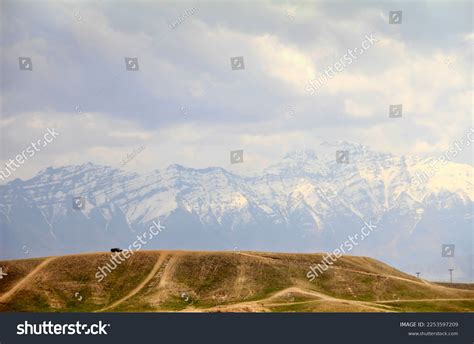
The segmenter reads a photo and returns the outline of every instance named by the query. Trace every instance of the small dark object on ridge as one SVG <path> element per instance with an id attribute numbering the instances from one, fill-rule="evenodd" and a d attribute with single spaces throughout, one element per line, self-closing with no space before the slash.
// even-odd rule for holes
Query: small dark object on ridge
<path id="1" fill-rule="evenodd" d="M 117 252 L 121 252 L 124 251 L 120 248 L 112 248 L 110 251 L 113 253 Z"/>

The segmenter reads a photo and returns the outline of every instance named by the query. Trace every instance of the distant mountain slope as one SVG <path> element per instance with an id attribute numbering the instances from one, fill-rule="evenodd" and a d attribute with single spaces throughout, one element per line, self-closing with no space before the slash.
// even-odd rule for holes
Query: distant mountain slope
<path id="1" fill-rule="evenodd" d="M 58 312 L 83 311 L 106 312 L 115 311 L 202 311 L 211 312 L 234 311 L 253 312 L 284 311 L 363 312 L 436 311 L 474 311 L 474 290 L 463 289 L 462 285 L 451 288 L 415 278 L 371 258 L 346 256 L 341 257 L 334 266 L 311 283 L 305 276 L 309 266 L 323 259 L 323 254 L 283 254 L 256 252 L 200 252 L 178 251 L 142 251 L 120 264 L 99 281 L 95 276 L 99 268 L 110 262 L 111 253 L 100 253 L 54 257 L 36 260 L 0 261 L 7 273 L 6 280 L 9 286 L 0 288 L 0 311 Z"/>
<path id="2" fill-rule="evenodd" d="M 89 251 L 103 251 L 115 246 L 127 247 L 154 221 L 160 220 L 166 229 L 146 244 L 146 249 L 166 249 L 227 250 L 231 249 L 300 252 L 333 251 L 369 222 L 377 225 L 377 231 L 354 248 L 350 253 L 377 257 L 405 271 L 420 271 L 426 278 L 447 280 L 447 268 L 455 268 L 455 280 L 473 281 L 473 239 L 472 211 L 474 195 L 472 166 L 453 163 L 437 164 L 436 173 L 430 165 L 435 160 L 396 156 L 371 151 L 367 147 L 347 142 L 323 143 L 315 151 L 309 150 L 290 153 L 281 161 L 271 166 L 259 175 L 245 176 L 219 168 L 194 169 L 174 164 L 163 170 L 141 175 L 126 172 L 110 167 L 90 164 L 45 169 L 29 181 L 15 180 L 0 187 L 0 258 L 21 258 Z M 455 244 L 455 256 L 450 258 L 441 257 L 442 244 Z M 336 150 L 348 150 L 349 164 L 336 163 Z M 72 203 L 74 196 L 85 197 L 85 209 L 73 210 Z M 243 169 L 246 164 L 232 165 L 232 170 Z"/>

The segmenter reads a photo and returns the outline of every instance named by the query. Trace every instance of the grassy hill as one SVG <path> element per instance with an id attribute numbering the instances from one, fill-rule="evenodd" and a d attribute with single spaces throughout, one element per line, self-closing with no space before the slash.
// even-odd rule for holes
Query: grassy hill
<path id="1" fill-rule="evenodd" d="M 248 252 L 139 251 L 134 254 L 99 282 L 96 277 L 97 269 L 110 261 L 111 253 L 98 253 L 22 260 L 0 261 L 0 265 L 7 274 L 0 282 L 0 311 L 57 312 L 137 312 L 172 311 L 203 312 L 349 312 L 474 311 L 474 289 L 472 285 L 458 284 L 454 286 L 431 283 L 403 273 L 385 264 L 370 258 L 363 257 L 343 256 L 325 273 L 311 282 L 305 277 L 309 266 L 321 261 L 323 254 L 296 254 Z"/>

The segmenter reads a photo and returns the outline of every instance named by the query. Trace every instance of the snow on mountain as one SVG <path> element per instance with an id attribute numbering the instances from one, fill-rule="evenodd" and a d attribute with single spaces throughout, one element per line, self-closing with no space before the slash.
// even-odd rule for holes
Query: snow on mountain
<path id="1" fill-rule="evenodd" d="M 241 176 L 218 167 L 196 169 L 175 165 L 145 174 L 128 173 L 115 168 L 91 164 L 42 169 L 34 178 L 24 181 L 18 179 L 0 187 L 0 258 L 15 258 L 29 256 L 49 255 L 84 251 L 105 250 L 112 246 L 128 246 L 153 220 L 160 219 L 167 228 L 145 248 L 218 249 L 246 249 L 301 252 L 332 251 L 370 220 L 380 228 L 350 253 L 376 257 L 410 272 L 423 270 L 425 277 L 443 278 L 448 265 L 455 265 L 458 277 L 467 280 L 472 279 L 472 260 L 473 244 L 472 209 L 474 194 L 472 179 L 473 166 L 451 163 L 439 164 L 433 174 L 433 160 L 379 153 L 359 144 L 343 141 L 334 143 L 323 142 L 317 149 L 292 152 L 256 176 Z M 442 243 L 456 243 L 456 258 L 441 258 Z M 348 150 L 350 163 L 336 163 L 336 150 Z M 85 197 L 86 204 L 83 210 L 72 209 L 72 199 L 76 196 Z"/>

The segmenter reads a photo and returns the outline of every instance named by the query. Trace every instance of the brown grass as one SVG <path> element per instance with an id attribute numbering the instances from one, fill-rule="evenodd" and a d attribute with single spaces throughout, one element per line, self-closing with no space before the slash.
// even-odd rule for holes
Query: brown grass
<path id="1" fill-rule="evenodd" d="M 44 260 L 37 259 L 0 262 L 8 274 L 0 285 L 0 296 L 22 281 L 21 287 L 0 304 L 0 311 L 60 311 L 133 311 L 244 312 L 326 312 L 469 311 L 474 311 L 474 291 L 471 285 L 445 285 L 427 282 L 406 274 L 371 258 L 346 256 L 340 258 L 329 270 L 312 282 L 306 278 L 308 267 L 322 260 L 323 254 L 294 254 L 255 252 L 241 252 L 140 251 L 122 263 L 100 283 L 95 277 L 98 267 L 106 264 L 111 257 L 110 253 L 101 253 L 56 257 L 33 275 L 27 275 Z"/>

